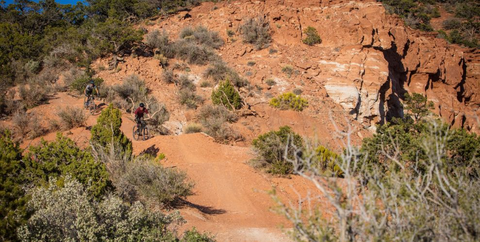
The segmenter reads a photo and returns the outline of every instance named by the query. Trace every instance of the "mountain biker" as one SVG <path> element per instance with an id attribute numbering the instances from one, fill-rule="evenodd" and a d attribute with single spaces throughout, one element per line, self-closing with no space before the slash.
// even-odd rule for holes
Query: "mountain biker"
<path id="1" fill-rule="evenodd" d="M 138 108 L 136 109 L 134 113 L 135 115 L 135 121 L 137 125 L 139 130 L 141 129 L 139 128 L 145 125 L 145 121 L 143 119 L 144 114 L 145 114 L 149 115 L 148 110 L 145 106 L 145 104 L 144 103 L 140 103 Z"/>
<path id="2" fill-rule="evenodd" d="M 84 92 L 86 99 L 85 106 L 88 106 L 89 104 L 90 97 L 93 93 L 94 89 L 98 98 L 99 93 L 98 89 L 93 80 L 90 80 L 89 85 L 88 83 L 84 91 Z"/>

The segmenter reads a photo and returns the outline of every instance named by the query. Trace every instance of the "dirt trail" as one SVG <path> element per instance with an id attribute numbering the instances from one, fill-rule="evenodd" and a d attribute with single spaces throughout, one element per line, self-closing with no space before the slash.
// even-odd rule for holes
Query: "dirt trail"
<path id="1" fill-rule="evenodd" d="M 190 179 L 195 182 L 194 195 L 188 198 L 187 205 L 181 208 L 181 213 L 187 221 L 183 228 L 189 228 L 194 226 L 201 231 L 209 231 L 216 235 L 217 241 L 289 241 L 279 228 L 282 223 L 288 227 L 288 223 L 280 216 L 269 210 L 273 205 L 273 201 L 267 193 L 275 185 L 282 187 L 288 187 L 287 183 L 291 183 L 293 179 L 273 179 L 255 170 L 245 163 L 253 157 L 249 148 L 224 145 L 216 143 L 209 137 L 201 133 L 175 136 L 159 136 L 143 142 L 134 142 L 134 151 L 138 153 L 146 149 L 153 150 L 157 149 L 168 157 L 161 163 L 168 167 L 174 167 L 186 171 Z"/>

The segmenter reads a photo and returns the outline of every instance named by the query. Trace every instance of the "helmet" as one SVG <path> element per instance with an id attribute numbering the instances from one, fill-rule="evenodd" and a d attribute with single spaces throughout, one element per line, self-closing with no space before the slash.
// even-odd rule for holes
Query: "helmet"
<path id="1" fill-rule="evenodd" d="M 94 80 L 90 80 L 90 84 L 94 84 Z"/>
<path id="2" fill-rule="evenodd" d="M 139 106 L 143 108 L 144 107 L 145 107 L 144 103 L 140 103 Z"/>

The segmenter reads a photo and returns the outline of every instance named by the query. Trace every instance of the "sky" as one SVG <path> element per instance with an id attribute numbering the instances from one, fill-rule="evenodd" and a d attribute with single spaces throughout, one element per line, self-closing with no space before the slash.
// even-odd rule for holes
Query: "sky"
<path id="1" fill-rule="evenodd" d="M 82 2 L 82 0 L 55 0 L 55 2 L 62 4 L 76 4 L 78 2 Z M 6 5 L 10 4 L 14 2 L 14 0 L 5 0 L 6 4 Z M 38 2 L 38 0 L 34 0 L 32 1 Z"/>

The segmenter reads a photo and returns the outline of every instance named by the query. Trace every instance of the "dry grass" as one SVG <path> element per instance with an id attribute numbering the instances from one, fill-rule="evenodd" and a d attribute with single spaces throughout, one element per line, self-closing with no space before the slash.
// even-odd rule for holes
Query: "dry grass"
<path id="1" fill-rule="evenodd" d="M 82 108 L 74 107 L 68 107 L 58 112 L 58 116 L 60 117 L 63 128 L 68 129 L 66 130 L 78 127 L 82 127 L 86 125 L 87 116 Z"/>

